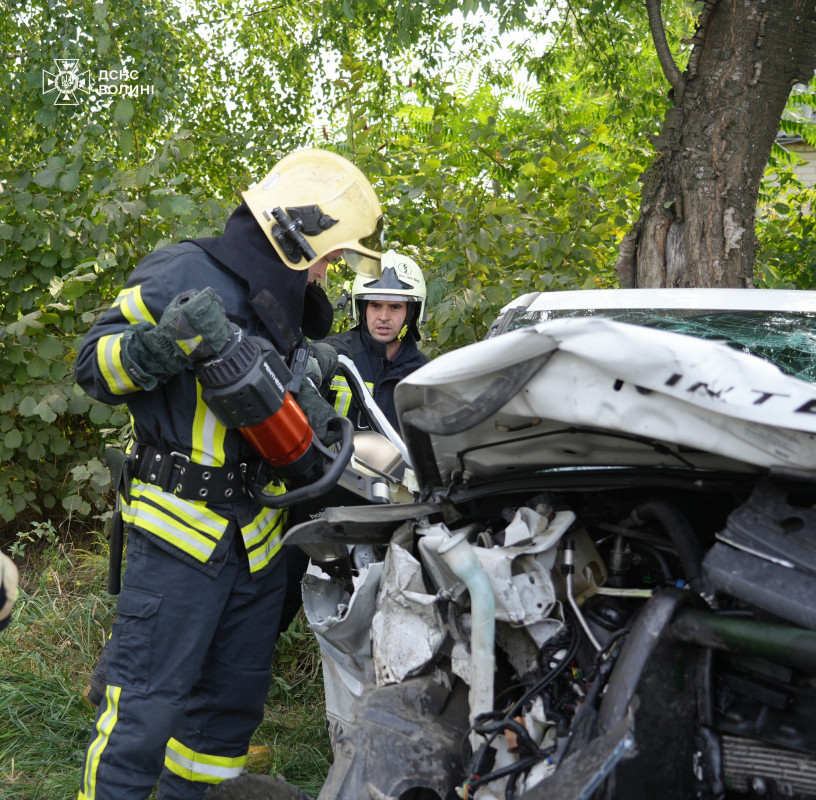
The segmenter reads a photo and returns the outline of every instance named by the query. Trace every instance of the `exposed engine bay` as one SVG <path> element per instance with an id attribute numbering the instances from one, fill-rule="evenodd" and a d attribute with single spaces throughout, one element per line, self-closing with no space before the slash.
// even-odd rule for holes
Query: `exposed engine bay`
<path id="1" fill-rule="evenodd" d="M 791 534 L 801 543 L 814 536 L 816 487 L 807 483 L 720 477 L 711 484 L 572 490 L 530 495 L 475 495 L 398 526 L 387 548 L 371 543 L 377 536 L 360 508 L 343 524 L 339 508 L 334 519 L 347 537 L 365 540 L 370 560 L 353 579 L 364 597 L 370 578 L 377 576 L 376 612 L 371 622 L 371 655 L 353 649 L 345 655 L 346 676 L 358 668 L 361 703 L 352 713 L 350 703 L 335 714 L 332 727 L 336 761 L 321 797 L 444 798 L 458 796 L 485 798 L 556 797 L 806 797 L 816 794 L 816 739 L 813 735 L 816 597 L 816 551 L 804 544 L 797 563 L 771 561 L 774 543 L 789 551 Z M 478 564 L 463 568 L 451 554 L 451 541 L 467 542 Z M 335 640 L 329 616 L 323 620 L 326 647 L 341 650 L 351 627 Z M 746 533 L 746 519 L 768 547 L 761 554 Z M 356 598 L 339 603 L 342 619 L 355 619 Z M 480 627 L 495 619 L 493 642 L 486 645 Z M 340 685 L 329 669 L 326 689 Z M 492 594 L 493 611 L 481 601 Z"/>

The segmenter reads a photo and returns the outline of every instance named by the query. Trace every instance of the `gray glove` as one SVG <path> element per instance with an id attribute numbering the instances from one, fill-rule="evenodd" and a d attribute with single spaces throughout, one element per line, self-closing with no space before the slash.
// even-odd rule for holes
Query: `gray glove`
<path id="1" fill-rule="evenodd" d="M 232 334 L 232 327 L 225 314 L 220 299 L 213 289 L 209 287 L 202 291 L 185 292 L 175 297 L 165 310 L 158 324 L 140 323 L 125 332 L 122 339 L 122 352 L 123 364 L 136 383 L 146 390 L 150 390 L 174 376 L 192 361 L 204 359 L 216 354 L 222 349 Z"/>
<path id="2" fill-rule="evenodd" d="M 338 365 L 338 353 L 332 345 L 324 342 L 312 342 L 310 345 L 310 356 L 316 361 L 320 374 L 320 378 L 316 385 L 320 392 L 325 396 L 330 388 L 331 381 L 337 371 Z"/>
<path id="3" fill-rule="evenodd" d="M 327 447 L 341 440 L 341 434 L 339 428 L 328 429 L 328 422 L 332 419 L 340 416 L 330 403 L 322 397 L 309 378 L 305 376 L 297 396 L 297 403 L 305 414 L 310 425 L 320 441 Z M 308 376 L 309 368 L 307 364 L 306 376 Z"/>
<path id="4" fill-rule="evenodd" d="M 157 326 L 146 335 L 169 342 L 177 354 L 192 360 L 201 360 L 217 354 L 229 340 L 232 330 L 223 308 L 222 301 L 211 287 L 200 291 L 195 291 L 180 294 L 174 298 L 164 312 Z"/>

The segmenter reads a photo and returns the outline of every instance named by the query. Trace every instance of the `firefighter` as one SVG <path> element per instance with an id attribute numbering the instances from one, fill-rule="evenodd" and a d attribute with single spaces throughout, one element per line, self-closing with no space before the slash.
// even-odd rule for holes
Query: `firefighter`
<path id="1" fill-rule="evenodd" d="M 370 390 L 375 401 L 394 427 L 399 430 L 393 396 L 396 383 L 430 360 L 417 347 L 420 336 L 418 325 L 425 319 L 426 299 L 426 286 L 421 270 L 413 259 L 389 249 L 382 257 L 382 276 L 373 278 L 357 274 L 352 287 L 351 312 L 355 326 L 348 331 L 330 337 L 326 340 L 338 353 L 351 358 Z M 357 430 L 368 427 L 364 416 L 351 396 L 345 378 L 336 375 L 331 384 L 336 410 L 351 418 Z"/>
<path id="2" fill-rule="evenodd" d="M 319 273 L 331 259 L 342 257 L 354 271 L 376 278 L 380 273 L 382 217 L 379 201 L 364 174 L 347 160 L 326 150 L 294 151 L 280 161 L 260 183 L 247 190 L 220 237 L 181 242 L 153 252 L 138 265 L 109 310 L 102 315 L 82 342 L 76 364 L 76 379 L 89 395 L 108 404 L 126 404 L 132 418 L 134 441 L 129 453 L 120 506 L 128 535 L 127 563 L 107 655 L 106 682 L 81 776 L 79 800 L 134 800 L 148 797 L 157 783 L 160 800 L 202 798 L 208 786 L 243 772 L 250 738 L 262 718 L 287 573 L 280 543 L 287 512 L 258 506 L 246 492 L 241 475 L 253 452 L 238 431 L 224 427 L 203 402 L 193 363 L 218 353 L 238 326 L 243 335 L 264 337 L 285 359 L 302 344 L 308 270 Z M 329 421 L 336 413 L 308 380 L 295 397 L 317 435 L 328 441 Z"/>
<path id="3" fill-rule="evenodd" d="M 12 560 L 0 551 L 0 630 L 5 629 L 10 622 L 12 609 L 17 596 L 18 572 L 16 566 Z"/>

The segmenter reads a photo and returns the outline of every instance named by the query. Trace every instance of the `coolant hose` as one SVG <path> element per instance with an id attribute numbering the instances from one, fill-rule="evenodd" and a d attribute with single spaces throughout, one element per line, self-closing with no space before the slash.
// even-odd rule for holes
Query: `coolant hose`
<path id="1" fill-rule="evenodd" d="M 458 578 L 463 581 L 469 592 L 471 604 L 471 652 L 469 701 L 470 709 L 469 721 L 472 726 L 479 715 L 493 710 L 495 655 L 494 647 L 495 627 L 495 600 L 492 587 L 463 531 L 458 532 L 439 546 L 438 552 Z M 476 734 L 471 734 L 471 743 L 475 746 Z"/>
<path id="2" fill-rule="evenodd" d="M 702 551 L 695 532 L 690 522 L 680 510 L 666 501 L 653 500 L 636 507 L 629 518 L 636 524 L 651 520 L 659 522 L 671 538 L 676 548 L 689 588 L 698 593 L 702 590 Z"/>

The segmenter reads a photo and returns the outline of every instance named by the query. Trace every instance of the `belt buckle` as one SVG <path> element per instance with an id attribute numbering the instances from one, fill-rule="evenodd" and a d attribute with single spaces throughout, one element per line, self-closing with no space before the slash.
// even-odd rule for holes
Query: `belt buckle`
<path id="1" fill-rule="evenodd" d="M 175 459 L 182 459 L 183 463 L 180 465 L 174 461 L 172 469 L 179 468 L 179 479 L 172 488 L 171 490 L 174 495 L 178 496 L 180 490 L 182 486 L 180 478 L 184 475 L 186 465 L 190 463 L 190 457 L 183 453 L 176 451 L 171 451 L 170 455 Z"/>

